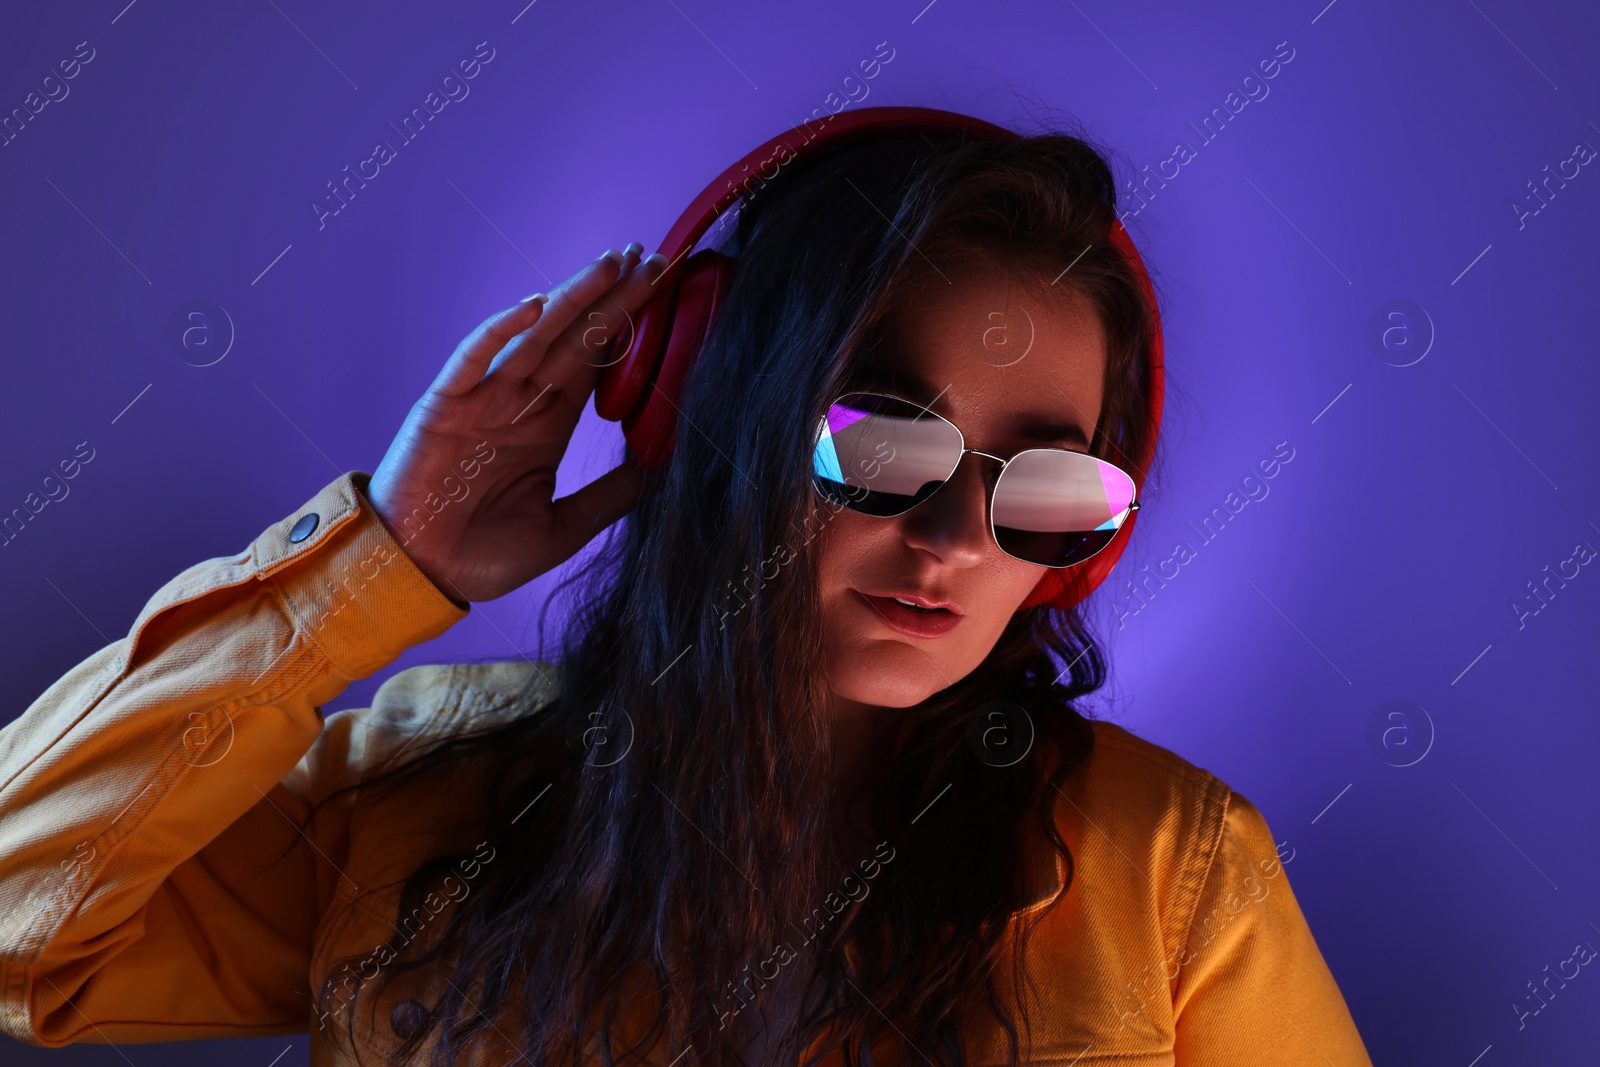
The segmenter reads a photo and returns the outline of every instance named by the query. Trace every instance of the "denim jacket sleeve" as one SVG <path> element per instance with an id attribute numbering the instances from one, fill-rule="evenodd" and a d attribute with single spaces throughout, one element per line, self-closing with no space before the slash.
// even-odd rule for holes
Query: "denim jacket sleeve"
<path id="1" fill-rule="evenodd" d="M 310 805 L 360 765 L 336 760 L 301 762 L 319 739 L 355 760 L 360 744 L 325 738 L 322 706 L 414 645 L 442 634 L 471 611 L 445 596 L 416 568 L 364 497 L 369 474 L 347 471 L 237 554 L 196 563 L 154 592 L 125 636 L 82 660 L 0 732 L 0 1032 L 33 1044 L 140 1042 L 297 1032 L 308 1028 L 310 963 L 319 924 L 347 861 L 337 824 L 317 820 L 309 837 L 296 828 Z M 328 723 L 327 734 L 352 734 L 342 714 Z"/>
<path id="2" fill-rule="evenodd" d="M 1371 1067 L 1371 1059 L 1288 881 L 1285 863 L 1266 820 L 1257 807 L 1238 792 L 1230 790 L 1223 826 L 1198 893 L 1185 941 L 1170 965 L 1178 971 L 1174 1008 L 1176 1016 L 1175 1060 L 1186 1067 L 1219 1067 L 1268 1061 L 1281 1065 Z"/>

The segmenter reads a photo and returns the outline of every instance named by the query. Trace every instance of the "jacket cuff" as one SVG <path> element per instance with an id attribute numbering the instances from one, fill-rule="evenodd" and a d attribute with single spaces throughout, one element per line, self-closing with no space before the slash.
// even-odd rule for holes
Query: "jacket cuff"
<path id="1" fill-rule="evenodd" d="M 251 546 L 251 566 L 258 580 L 275 582 L 305 635 L 318 644 L 345 675 L 367 677 L 411 647 L 440 635 L 469 614 L 472 606 L 458 604 L 431 582 L 409 558 L 365 496 L 371 473 L 355 471 L 342 474 L 289 516 L 265 530 Z"/>

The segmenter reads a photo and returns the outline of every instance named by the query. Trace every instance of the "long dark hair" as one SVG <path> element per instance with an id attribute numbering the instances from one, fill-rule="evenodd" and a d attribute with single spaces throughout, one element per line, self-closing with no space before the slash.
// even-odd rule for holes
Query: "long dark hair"
<path id="1" fill-rule="evenodd" d="M 479 1039 L 508 1041 L 533 1064 L 621 1063 L 659 1039 L 682 1064 L 733 1064 L 759 1012 L 730 1009 L 764 997 L 774 961 L 809 973 L 799 1018 L 772 1059 L 790 1061 L 824 1031 L 849 1064 L 871 1064 L 873 1043 L 902 1038 L 920 1059 L 965 1064 L 972 1026 L 1002 1035 L 1013 1064 L 1027 1047 L 1027 998 L 1002 996 L 996 969 L 1009 957 L 1011 989 L 1024 989 L 1023 949 L 1042 912 L 1011 916 L 1028 901 L 1024 836 L 1041 833 L 1072 875 L 1071 856 L 1053 820 L 1056 787 L 1091 753 L 1094 731 L 1075 703 L 1105 683 L 1105 660 L 1079 609 L 1019 611 L 978 668 L 913 708 L 895 756 L 867 785 L 882 851 L 849 869 L 833 860 L 820 788 L 830 761 L 816 559 L 828 511 L 809 483 L 813 428 L 888 312 L 934 264 L 987 261 L 1048 292 L 1048 279 L 1089 299 L 1108 337 L 1104 405 L 1091 450 L 1135 474 L 1151 436 L 1143 361 L 1151 312 L 1127 264 L 1104 239 L 1115 212 L 1114 178 L 1102 155 L 1081 138 L 1053 129 L 1006 144 L 941 133 L 897 134 L 800 158 L 747 197 L 725 243 L 740 259 L 736 280 L 685 385 L 672 462 L 649 477 L 639 507 L 613 527 L 561 588 L 577 588 L 554 679 L 537 669 L 500 715 L 356 784 L 362 794 L 482 762 L 482 838 L 499 858 L 476 868 L 471 890 L 414 942 L 397 930 L 378 988 L 410 969 L 447 977 L 423 1024 L 396 1053 L 402 1063 L 432 1039 L 438 1065 Z M 971 743 L 973 717 L 997 699 L 1020 708 L 1033 737 L 1026 757 L 1005 767 Z M 470 855 L 436 856 L 403 881 L 400 917 Z M 318 988 L 318 1011 L 336 1004 L 345 958 Z M 630 739 L 625 759 L 597 758 L 601 736 Z M 856 898 L 845 878 L 872 878 L 871 891 Z M 342 1001 L 352 1043 L 355 1000 Z"/>

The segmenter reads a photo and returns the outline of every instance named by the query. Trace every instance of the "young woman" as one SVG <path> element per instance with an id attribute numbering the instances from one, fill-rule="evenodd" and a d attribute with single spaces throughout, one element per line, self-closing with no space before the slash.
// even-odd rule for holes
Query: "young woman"
<path id="1" fill-rule="evenodd" d="M 627 330 L 667 265 L 634 243 L 480 324 L 451 355 L 372 474 L 347 472 L 236 555 L 198 563 L 156 592 L 126 637 L 87 657 L 0 733 L 0 1028 L 48 1046 L 312 1031 L 312 1063 L 511 1063 L 1370 1064 L 1360 1038 L 1292 893 L 1271 831 L 1251 802 L 1179 756 L 1076 708 L 1106 677 L 1103 657 L 1078 610 L 1026 604 L 1052 567 L 1080 562 L 1117 535 L 1153 441 L 1146 353 L 1160 327 L 1133 265 L 1108 238 L 1117 211 L 1111 171 L 1088 143 L 1062 132 L 998 142 L 925 130 L 808 154 L 750 194 L 725 245 L 740 267 L 681 394 L 671 462 L 650 471 L 631 458 L 571 495 L 553 500 L 556 470 L 617 335 Z M 411 667 L 386 681 L 368 708 L 321 715 L 350 683 L 568 559 L 610 526 L 581 575 L 589 580 L 553 659 Z M 1085 487 L 1081 536 L 1028 535 L 1029 477 Z"/>

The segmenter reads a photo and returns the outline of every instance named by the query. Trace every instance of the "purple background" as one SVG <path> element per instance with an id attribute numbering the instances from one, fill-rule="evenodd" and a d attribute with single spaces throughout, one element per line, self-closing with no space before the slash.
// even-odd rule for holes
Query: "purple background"
<path id="1" fill-rule="evenodd" d="M 1587 165 L 1520 227 L 1512 204 L 1581 142 L 1600 148 L 1594 9 L 1485 0 L 1186 5 L 928 0 L 766 6 L 694 0 L 323 6 L 292 0 L 232 5 L 113 1 L 9 11 L 0 41 L 0 113 L 9 113 L 86 39 L 95 57 L 0 153 L 4 234 L 1 513 L 19 505 L 84 440 L 95 458 L 0 554 L 8 603 L 4 681 L 12 718 L 73 664 L 126 630 L 150 594 L 194 561 L 235 552 L 345 469 L 374 470 L 405 413 L 457 342 L 487 314 L 564 278 L 609 246 L 656 241 L 705 182 L 752 146 L 810 115 L 881 40 L 895 49 L 863 103 L 943 106 L 1020 128 L 1058 112 L 1082 118 L 1128 179 L 1187 139 L 1197 154 L 1128 221 L 1164 294 L 1170 385 L 1163 474 L 1115 579 L 1097 595 L 1115 666 L 1099 710 L 1217 774 L 1259 805 L 1288 849 L 1293 887 L 1377 1063 L 1592 1063 L 1600 1016 L 1600 978 L 1581 975 L 1519 1030 L 1512 1004 L 1582 941 L 1600 945 L 1595 697 L 1580 680 L 1600 637 L 1600 566 L 1587 565 L 1519 628 L 1514 602 L 1583 543 L 1600 549 L 1593 318 L 1600 167 Z M 334 707 L 361 706 L 385 677 L 414 662 L 537 654 L 530 626 L 555 574 L 497 602 L 348 691 Z M 347 163 L 353 167 L 482 40 L 495 52 L 469 87 L 320 230 L 310 204 Z M 304 1063 L 305 1036 L 235 1042 L 42 1051 L 6 1043 L 9 1064 Z M 181 358 L 166 338 L 169 316 L 196 298 L 221 306 L 237 334 L 225 359 Z M 1191 129 L 1283 41 L 1294 56 L 1210 144 Z M 1209 543 L 1193 529 L 1281 441 L 1295 455 Z M 562 474 L 566 493 L 614 461 L 621 431 L 587 413 Z M 1124 585 L 1184 539 L 1195 555 L 1141 603 Z M 1369 322 L 1391 300 L 1415 305 L 1386 348 L 1369 342 Z M 1410 715 L 1374 730 L 1390 701 L 1409 701 Z"/>

